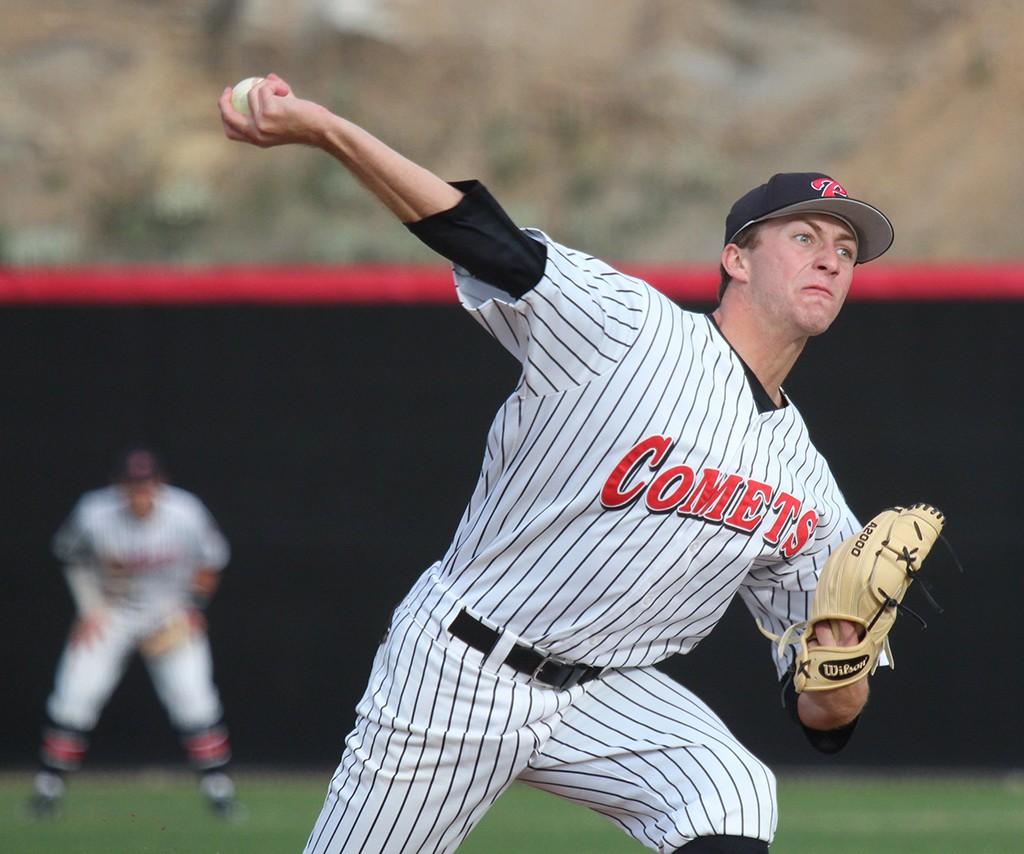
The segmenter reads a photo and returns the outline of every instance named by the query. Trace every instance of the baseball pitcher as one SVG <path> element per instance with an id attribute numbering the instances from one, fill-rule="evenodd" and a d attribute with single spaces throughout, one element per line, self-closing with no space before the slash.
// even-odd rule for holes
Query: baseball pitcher
<path id="1" fill-rule="evenodd" d="M 227 138 L 263 147 L 299 143 L 318 147 L 334 157 L 424 242 L 452 262 L 460 304 L 523 366 L 519 381 L 497 413 L 488 434 L 480 476 L 446 555 L 428 567 L 394 612 L 306 853 L 453 851 L 499 795 L 516 779 L 595 810 L 645 846 L 660 852 L 765 852 L 774 835 L 777 815 L 774 777 L 703 701 L 652 666 L 672 654 L 689 652 L 711 631 L 737 595 L 772 639 L 770 655 L 782 679 L 795 672 L 789 694 L 793 715 L 817 747 L 834 752 L 849 738 L 868 696 L 868 675 L 880 659 L 876 646 L 941 525 L 941 514 L 926 506 L 890 511 L 868 542 L 782 384 L 808 339 L 827 330 L 847 296 L 856 266 L 885 253 L 894 238 L 888 218 L 822 173 L 782 173 L 738 199 L 725 221 L 721 304 L 709 315 L 684 311 L 647 284 L 536 230 L 520 230 L 479 182 L 446 183 L 323 106 L 297 98 L 286 82 L 271 74 L 248 91 L 248 116 L 236 111 L 226 88 L 219 104 Z M 815 610 L 816 587 L 839 562 L 837 593 Z M 876 580 L 886 593 L 853 597 Z"/>

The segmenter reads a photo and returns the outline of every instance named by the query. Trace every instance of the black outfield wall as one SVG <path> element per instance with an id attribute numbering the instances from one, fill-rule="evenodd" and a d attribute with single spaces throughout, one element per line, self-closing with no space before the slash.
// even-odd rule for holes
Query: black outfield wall
<path id="1" fill-rule="evenodd" d="M 48 541 L 80 492 L 104 482 L 113 452 L 140 437 L 162 449 L 174 480 L 204 498 L 232 543 L 233 559 L 209 613 L 217 673 L 239 761 L 333 766 L 389 612 L 419 571 L 442 554 L 476 478 L 489 419 L 516 381 L 517 364 L 456 307 L 348 308 L 7 308 L 0 310 L 0 437 L 4 594 L 0 599 L 4 670 L 0 759 L 7 767 L 34 761 L 39 720 L 73 608 Z M 898 669 L 877 676 L 869 710 L 849 749 L 832 760 L 819 759 L 781 710 L 767 646 L 740 604 L 698 650 L 664 666 L 700 693 L 760 756 L 786 764 L 1023 766 L 1017 711 L 1024 703 L 1019 656 L 1024 448 L 1020 381 L 1024 303 L 851 304 L 829 334 L 811 343 L 787 385 L 858 515 L 867 516 L 892 503 L 926 499 L 947 511 L 947 533 L 968 573 L 960 577 L 940 546 L 926 567 L 945 614 L 933 614 L 917 592 L 907 600 L 929 619 L 927 632 L 902 619 L 893 633 Z M 178 758 L 174 737 L 137 661 L 96 730 L 90 763 L 144 762 Z"/>

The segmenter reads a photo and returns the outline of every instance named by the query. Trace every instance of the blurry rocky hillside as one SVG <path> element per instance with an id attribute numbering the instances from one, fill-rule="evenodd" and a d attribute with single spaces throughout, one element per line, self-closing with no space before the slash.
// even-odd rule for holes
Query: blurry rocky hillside
<path id="1" fill-rule="evenodd" d="M 128 262 L 334 262 L 431 258 L 327 157 L 305 149 L 259 150 L 226 142 L 214 103 L 224 85 L 274 69 L 297 91 L 353 119 L 447 178 L 482 177 L 521 224 L 537 224 L 560 240 L 617 260 L 710 262 L 720 249 L 725 211 L 734 198 L 775 171 L 822 169 L 891 214 L 898 232 L 893 258 L 1020 258 L 1024 184 L 1020 142 L 1024 137 L 1024 0 L 352 0 L 4 0 L 0 39 L 0 263 L 13 264 Z"/>

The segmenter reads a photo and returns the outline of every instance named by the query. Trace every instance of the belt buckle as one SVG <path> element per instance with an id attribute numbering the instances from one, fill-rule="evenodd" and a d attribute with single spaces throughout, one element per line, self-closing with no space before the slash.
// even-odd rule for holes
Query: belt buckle
<path id="1" fill-rule="evenodd" d="M 575 686 L 589 669 L 587 665 L 563 661 L 552 656 L 548 656 L 541 661 L 531 674 L 531 679 L 558 690 L 568 690 Z M 549 664 L 564 668 L 568 671 L 565 676 L 557 681 L 549 681 L 540 674 Z"/>
<path id="2" fill-rule="evenodd" d="M 536 681 L 542 681 L 539 676 L 541 670 L 548 664 L 551 659 L 546 657 L 541 659 L 540 663 L 537 666 L 530 674 L 530 679 Z"/>
<path id="3" fill-rule="evenodd" d="M 531 680 L 539 682 L 550 687 L 561 688 L 561 685 L 557 685 L 542 678 L 541 673 L 549 664 L 563 664 L 552 656 L 547 656 L 542 659 L 535 669 L 531 672 L 530 676 Z"/>

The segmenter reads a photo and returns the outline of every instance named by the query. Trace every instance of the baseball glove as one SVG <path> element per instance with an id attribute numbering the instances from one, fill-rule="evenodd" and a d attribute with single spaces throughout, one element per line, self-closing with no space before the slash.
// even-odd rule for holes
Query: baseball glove
<path id="1" fill-rule="evenodd" d="M 201 615 L 183 610 L 179 610 L 168 615 L 157 629 L 143 639 L 139 646 L 141 653 L 147 657 L 154 657 L 162 655 L 183 644 L 195 633 L 202 632 Z"/>
<path id="2" fill-rule="evenodd" d="M 758 626 L 765 636 L 777 642 L 778 656 L 784 661 L 789 644 L 798 648 L 793 682 L 796 692 L 829 690 L 855 683 L 876 669 L 880 653 L 884 650 L 891 666 L 892 657 L 887 638 L 903 598 L 942 529 L 944 522 L 943 514 L 932 506 L 919 503 L 907 508 L 895 507 L 879 513 L 858 533 L 848 538 L 829 557 L 821 571 L 808 620 L 792 625 L 780 637 Z M 832 620 L 848 621 L 856 625 L 861 639 L 856 646 L 843 647 L 814 644 L 816 623 Z"/>

